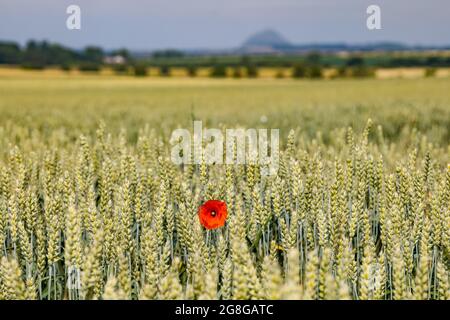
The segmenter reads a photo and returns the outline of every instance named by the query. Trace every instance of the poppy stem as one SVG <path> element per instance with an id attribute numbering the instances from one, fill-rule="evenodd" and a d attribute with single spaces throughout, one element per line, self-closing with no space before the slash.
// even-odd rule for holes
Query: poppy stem
<path id="1" fill-rule="evenodd" d="M 206 237 L 206 243 L 207 247 L 209 247 L 210 237 L 210 230 L 207 230 Z"/>

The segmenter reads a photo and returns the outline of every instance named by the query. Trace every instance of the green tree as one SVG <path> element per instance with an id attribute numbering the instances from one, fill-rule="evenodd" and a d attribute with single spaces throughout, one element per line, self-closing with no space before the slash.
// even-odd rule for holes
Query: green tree
<path id="1" fill-rule="evenodd" d="M 147 71 L 148 73 L 147 67 L 146 65 L 141 63 L 142 64 L 135 64 L 133 67 L 133 72 L 135 76 L 139 77 L 143 77 L 147 76 Z"/>
<path id="2" fill-rule="evenodd" d="M 159 68 L 159 72 L 160 76 L 167 77 L 169 77 L 171 75 L 171 71 L 169 66 L 167 65 L 163 65 Z"/>
<path id="3" fill-rule="evenodd" d="M 348 75 L 348 71 L 346 66 L 341 66 L 337 69 L 337 73 L 336 76 L 342 78 L 346 77 Z"/>
<path id="4" fill-rule="evenodd" d="M 361 66 L 365 64 L 365 62 L 363 58 L 359 56 L 352 56 L 347 60 L 346 65 L 349 67 Z"/>
<path id="5" fill-rule="evenodd" d="M 365 65 L 360 65 L 350 69 L 351 71 L 351 76 L 356 78 L 360 78 L 373 77 L 375 74 L 373 69 L 368 67 Z"/>
<path id="6" fill-rule="evenodd" d="M 13 42 L 0 42 L 0 64 L 18 64 L 21 62 L 22 54 L 21 50 L 18 44 Z"/>
<path id="7" fill-rule="evenodd" d="M 126 64 L 116 64 L 118 65 L 113 65 L 113 67 L 112 67 L 115 73 L 121 75 L 126 75 L 128 72 L 128 65 Z"/>
<path id="8" fill-rule="evenodd" d="M 313 51 L 313 52 L 308 53 L 305 59 L 305 63 L 308 65 L 320 65 L 321 61 L 321 56 L 319 52 Z"/>
<path id="9" fill-rule="evenodd" d="M 253 64 L 248 64 L 246 67 L 246 72 L 248 77 L 250 78 L 254 78 L 258 77 L 258 68 Z"/>
<path id="10" fill-rule="evenodd" d="M 192 65 L 189 65 L 187 68 L 187 72 L 190 77 L 196 77 L 197 75 L 197 70 L 196 66 Z"/>
<path id="11" fill-rule="evenodd" d="M 48 46 L 46 42 L 43 42 L 40 44 L 35 41 L 31 40 L 27 43 L 22 62 L 22 67 L 29 69 L 44 69 L 47 64 L 47 58 L 44 52 Z"/>
<path id="12" fill-rule="evenodd" d="M 88 62 L 81 62 L 78 67 L 79 70 L 83 72 L 98 72 L 101 70 L 101 66 L 99 63 L 87 61 Z"/>
<path id="13" fill-rule="evenodd" d="M 103 62 L 104 54 L 102 49 L 98 47 L 89 46 L 84 49 L 83 55 L 85 60 L 91 62 L 100 64 Z"/>
<path id="14" fill-rule="evenodd" d="M 210 75 L 212 77 L 219 78 L 228 76 L 227 75 L 227 71 L 225 65 L 219 64 L 217 64 L 212 67 L 212 69 Z"/>
<path id="15" fill-rule="evenodd" d="M 232 78 L 241 78 L 242 76 L 242 74 L 241 67 L 235 67 L 233 70 L 232 76 L 234 77 Z"/>
<path id="16" fill-rule="evenodd" d="M 306 71 L 306 76 L 309 78 L 317 79 L 322 77 L 322 68 L 318 65 L 311 65 L 313 66 L 309 66 Z"/>
<path id="17" fill-rule="evenodd" d="M 69 63 L 62 63 L 60 66 L 61 70 L 69 72 L 67 71 L 71 71 L 71 70 L 73 66 Z"/>
<path id="18" fill-rule="evenodd" d="M 307 73 L 307 69 L 304 64 L 300 63 L 297 63 L 293 68 L 292 77 L 295 78 L 302 78 L 306 77 Z"/>

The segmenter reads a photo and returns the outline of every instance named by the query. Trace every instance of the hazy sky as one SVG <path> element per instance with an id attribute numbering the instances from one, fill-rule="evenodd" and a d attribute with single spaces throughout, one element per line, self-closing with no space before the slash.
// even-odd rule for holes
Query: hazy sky
<path id="1" fill-rule="evenodd" d="M 383 40 L 404 42 L 410 44 L 450 44 L 450 0 L 245 0 L 53 0 L 0 0 L 0 40 L 14 40 L 24 44 L 30 38 L 59 42 L 72 47 L 82 47 L 89 44 L 101 45 L 106 48 L 127 47 L 133 49 L 178 48 L 223 48 L 236 47 L 254 32 L 269 28 L 277 30 L 293 43 L 333 42 L 363 43 Z M 366 27 L 366 7 L 371 4 L 378 4 L 381 8 L 382 30 L 369 31 Z M 66 9 L 71 3 L 81 6 L 81 30 L 67 30 L 66 25 Z"/>

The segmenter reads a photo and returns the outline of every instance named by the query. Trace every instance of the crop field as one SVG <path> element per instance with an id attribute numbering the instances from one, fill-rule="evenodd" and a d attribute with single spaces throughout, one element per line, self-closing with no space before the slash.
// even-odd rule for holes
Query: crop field
<path id="1" fill-rule="evenodd" d="M 65 75 L 57 72 L 0 72 L 0 299 L 300 299 L 450 299 L 450 78 L 341 80 L 136 78 L 115 76 Z M 171 134 L 176 127 L 193 131 L 193 120 L 201 120 L 204 128 L 237 128 L 280 129 L 279 171 L 274 175 L 263 175 L 258 164 L 198 164 L 176 165 L 171 160 Z M 218 200 L 227 205 L 219 211 L 224 225 L 212 226 L 199 219 L 199 211 L 208 200 Z"/>

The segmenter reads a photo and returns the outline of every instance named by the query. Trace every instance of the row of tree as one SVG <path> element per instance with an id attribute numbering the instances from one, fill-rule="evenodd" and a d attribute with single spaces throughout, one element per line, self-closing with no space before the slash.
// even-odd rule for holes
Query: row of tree
<path id="1" fill-rule="evenodd" d="M 228 77 L 237 78 L 241 78 L 245 77 L 252 78 L 256 78 L 260 75 L 258 67 L 252 65 L 241 67 L 228 68 L 222 65 L 212 66 L 209 72 L 209 76 L 213 78 L 224 78 Z M 279 69 L 274 76 L 277 78 L 283 78 L 287 77 L 298 78 L 320 79 L 326 77 L 324 68 L 318 65 L 309 65 L 299 64 L 293 67 L 292 72 L 286 73 L 284 69 Z M 348 77 L 358 78 L 373 77 L 375 73 L 375 69 L 363 65 L 351 67 L 349 66 L 344 66 L 337 69 L 335 72 L 328 76 L 332 78 L 350 78 Z M 141 64 L 125 69 L 115 67 L 116 74 L 132 74 L 143 77 L 148 75 L 148 70 L 147 66 Z M 167 66 L 160 66 L 158 75 L 168 77 L 172 75 L 171 68 Z M 190 65 L 186 70 L 188 76 L 195 77 L 198 75 L 198 68 Z"/>
<path id="2" fill-rule="evenodd" d="M 88 46 L 82 50 L 75 50 L 67 48 L 63 46 L 45 41 L 38 42 L 34 41 L 29 41 L 22 49 L 17 43 L 11 42 L 0 42 L 0 64 L 19 65 L 25 68 L 36 69 L 42 69 L 49 66 L 59 66 L 64 69 L 69 69 L 74 66 L 78 66 L 80 69 L 93 70 L 99 69 L 103 63 L 106 55 L 101 47 Z M 128 51 L 123 49 L 109 53 L 112 55 L 119 55 L 126 59 L 130 58 Z"/>
<path id="3" fill-rule="evenodd" d="M 437 67 L 450 65 L 450 58 L 444 55 L 425 57 L 389 57 L 374 63 L 371 58 L 366 56 L 354 55 L 344 58 L 328 55 L 322 55 L 317 52 L 313 52 L 303 56 L 285 57 L 263 56 L 246 56 L 238 57 L 226 56 L 220 57 L 186 56 L 183 52 L 175 50 L 165 50 L 154 52 L 151 58 L 146 57 L 134 58 L 124 49 L 108 52 L 99 47 L 90 46 L 80 50 L 75 50 L 56 44 L 43 41 L 30 41 L 23 47 L 13 42 L 0 42 L 0 64 L 17 65 L 31 69 L 41 69 L 51 66 L 58 66 L 64 70 L 70 70 L 76 68 L 82 71 L 93 72 L 100 71 L 105 64 L 110 64 L 118 74 L 134 74 L 138 76 L 145 76 L 149 66 L 158 67 L 162 76 L 170 76 L 172 67 L 182 67 L 186 69 L 189 76 L 195 77 L 199 68 L 207 67 L 211 69 L 210 77 L 225 77 L 230 75 L 228 70 L 232 69 L 231 77 L 258 77 L 258 68 L 267 66 L 279 68 L 276 77 L 286 77 L 283 68 L 293 68 L 292 77 L 297 78 L 319 78 L 324 77 L 324 68 L 336 68 L 337 70 L 332 77 L 373 77 L 374 69 L 381 66 L 428 66 L 427 75 L 431 75 Z M 108 62 L 108 58 L 120 56 L 121 62 Z"/>

